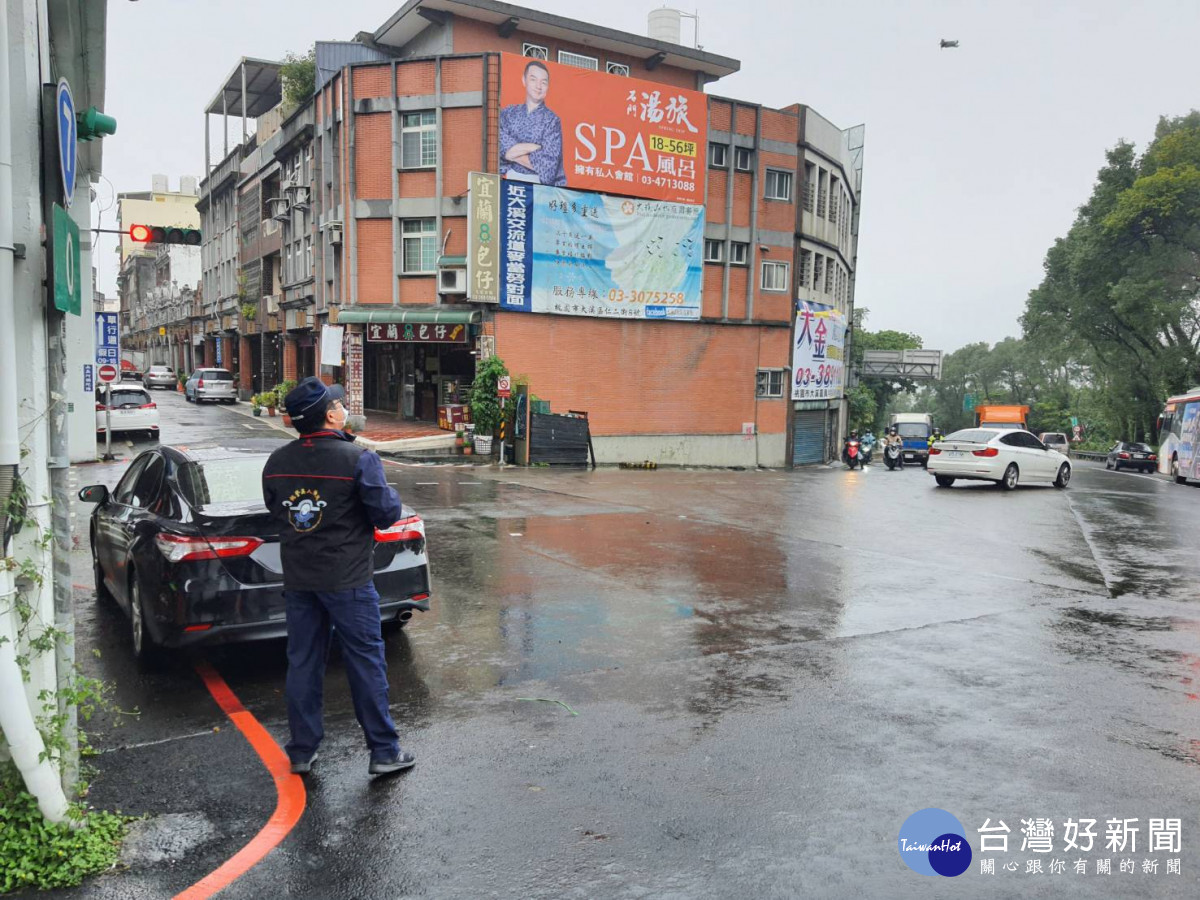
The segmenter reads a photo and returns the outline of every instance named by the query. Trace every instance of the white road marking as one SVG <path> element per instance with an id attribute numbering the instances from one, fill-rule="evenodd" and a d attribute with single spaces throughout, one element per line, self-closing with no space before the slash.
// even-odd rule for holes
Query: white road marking
<path id="1" fill-rule="evenodd" d="M 435 486 L 439 485 L 439 482 L 425 482 L 421 483 L 415 483 L 416 486 Z"/>
<path id="2" fill-rule="evenodd" d="M 482 483 L 476 482 L 457 482 L 461 486 L 482 486 Z"/>
<path id="3" fill-rule="evenodd" d="M 241 423 L 243 426 L 249 429 L 254 430 L 256 427 L 256 425 L 251 423 Z"/>

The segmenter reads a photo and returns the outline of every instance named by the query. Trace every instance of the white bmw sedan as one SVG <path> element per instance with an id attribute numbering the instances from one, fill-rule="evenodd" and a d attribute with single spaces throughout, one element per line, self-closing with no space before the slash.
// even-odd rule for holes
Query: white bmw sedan
<path id="1" fill-rule="evenodd" d="M 954 432 L 931 448 L 927 470 L 941 487 L 950 487 L 958 480 L 980 480 L 996 482 L 1003 490 L 1013 490 L 1020 482 L 1038 482 L 1051 483 L 1060 489 L 1068 487 L 1072 472 L 1071 462 L 1066 456 L 1049 448 L 1028 431 L 987 428 L 973 428 Z"/>

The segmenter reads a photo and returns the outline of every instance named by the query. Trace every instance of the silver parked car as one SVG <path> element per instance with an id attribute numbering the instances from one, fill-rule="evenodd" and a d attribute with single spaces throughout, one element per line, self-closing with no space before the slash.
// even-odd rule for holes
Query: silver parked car
<path id="1" fill-rule="evenodd" d="M 1048 447 L 1064 455 L 1070 456 L 1070 443 L 1065 433 L 1047 432 L 1039 434 L 1039 439 Z"/>
<path id="2" fill-rule="evenodd" d="M 175 372 L 171 367 L 164 365 L 151 365 L 143 377 L 143 383 L 145 387 L 152 389 L 157 387 L 162 388 L 174 389 L 177 383 Z"/>
<path id="3" fill-rule="evenodd" d="M 185 384 L 185 399 L 189 402 L 198 402 L 205 400 L 234 403 L 237 399 L 233 376 L 228 370 L 219 368 L 202 368 L 195 371 Z"/>

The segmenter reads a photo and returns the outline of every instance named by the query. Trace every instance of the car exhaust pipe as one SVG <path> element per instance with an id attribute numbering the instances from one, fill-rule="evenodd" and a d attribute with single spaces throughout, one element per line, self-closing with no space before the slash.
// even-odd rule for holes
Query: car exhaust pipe
<path id="1" fill-rule="evenodd" d="M 411 619 L 413 614 L 411 610 L 405 610 L 400 612 L 397 618 L 398 621 L 402 623 L 407 623 Z"/>

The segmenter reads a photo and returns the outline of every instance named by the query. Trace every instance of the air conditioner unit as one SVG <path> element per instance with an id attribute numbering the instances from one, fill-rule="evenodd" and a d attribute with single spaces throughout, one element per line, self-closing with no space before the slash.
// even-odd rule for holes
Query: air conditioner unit
<path id="1" fill-rule="evenodd" d="M 330 244 L 336 244 L 340 245 L 342 243 L 343 225 L 342 221 L 329 221 L 325 226 Z"/>
<path id="2" fill-rule="evenodd" d="M 439 270 L 438 291 L 443 294 L 466 294 L 466 270 L 461 268 L 443 268 Z"/>
<path id="3" fill-rule="evenodd" d="M 306 185 L 293 184 L 286 187 L 285 193 L 289 201 L 292 206 L 301 209 L 308 209 L 309 205 L 309 190 Z"/>
<path id="4" fill-rule="evenodd" d="M 276 295 L 263 295 L 263 301 L 264 301 L 267 314 L 275 314 L 279 312 L 279 297 Z"/>
<path id="5" fill-rule="evenodd" d="M 285 221 L 290 218 L 289 205 L 289 200 L 285 197 L 279 197 L 277 198 L 269 198 L 267 202 L 269 206 L 270 218 L 279 221 Z"/>

